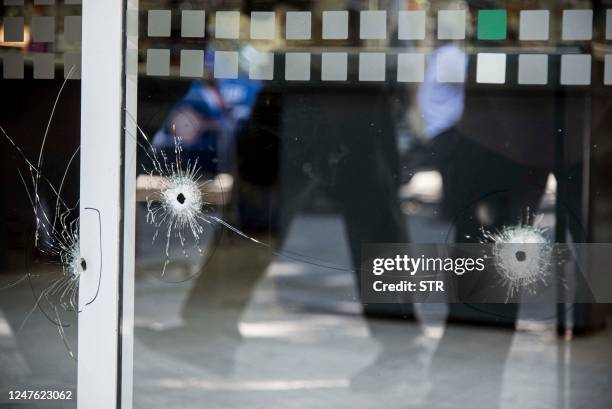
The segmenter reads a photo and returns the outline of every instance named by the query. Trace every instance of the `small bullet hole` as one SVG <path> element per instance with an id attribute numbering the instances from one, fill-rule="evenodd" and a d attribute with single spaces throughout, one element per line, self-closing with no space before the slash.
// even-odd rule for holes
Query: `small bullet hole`
<path id="1" fill-rule="evenodd" d="M 82 271 L 86 271 L 87 267 L 87 264 L 85 259 L 81 258 L 80 261 L 80 266 Z"/>
<path id="2" fill-rule="evenodd" d="M 176 198 L 177 200 L 180 204 L 184 204 L 186 199 L 184 195 L 181 193 L 179 193 Z"/>
<path id="3" fill-rule="evenodd" d="M 517 251 L 515 254 L 516 259 L 520 262 L 525 261 L 526 259 L 526 253 L 523 251 Z"/>

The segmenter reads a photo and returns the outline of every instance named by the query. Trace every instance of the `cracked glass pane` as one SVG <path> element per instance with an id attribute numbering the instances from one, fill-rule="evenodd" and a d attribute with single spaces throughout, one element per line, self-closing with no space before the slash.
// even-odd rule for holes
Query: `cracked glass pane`
<path id="1" fill-rule="evenodd" d="M 537 1 L 527 7 L 498 2 L 343 1 L 191 3 L 188 9 L 164 0 L 140 0 L 138 47 L 127 50 L 138 56 L 138 110 L 127 121 L 138 130 L 127 135 L 138 142 L 134 355 L 134 406 L 196 408 L 202 401 L 213 407 L 443 407 L 478 407 L 485 394 L 493 407 L 513 408 L 530 402 L 579 408 L 583 385 L 595 380 L 571 368 L 576 355 L 558 355 L 557 327 L 566 338 L 605 319 L 589 312 L 601 294 L 591 277 L 607 288 L 605 262 L 583 275 L 589 240 L 606 242 L 606 228 L 593 225 L 594 219 L 610 225 L 603 212 L 592 212 L 593 180 L 603 193 L 607 165 L 593 165 L 607 139 L 608 121 L 595 116 L 608 110 L 609 91 L 604 85 L 604 59 L 592 51 L 603 46 L 605 13 L 587 1 L 579 7 L 593 10 L 593 40 L 562 44 L 564 11 L 578 6 Z M 392 279 L 410 281 L 414 274 L 400 269 L 409 256 L 424 289 L 419 297 L 393 290 L 384 297 L 368 289 L 374 279 L 388 285 Z M 149 11 L 171 12 L 169 38 L 150 34 Z M 589 59 L 587 81 L 564 81 L 571 59 Z M 185 10 L 205 18 L 196 39 L 182 36 Z M 546 56 L 536 82 L 524 63 L 533 56 Z M 611 354 L 604 346 L 596 352 L 604 363 L 601 374 L 612 374 Z M 452 280 L 422 266 L 442 266 L 450 260 Z M 201 64 L 187 64 L 180 55 L 200 51 Z M 519 381 L 527 372 L 538 389 L 526 392 Z M 547 16 L 545 27 L 534 27 L 533 9 Z M 541 355 L 547 364 L 535 370 L 527 362 Z M 559 382 L 560 373 L 577 381 L 571 386 Z M 199 67 L 194 78 L 183 76 L 189 66 Z M 482 274 L 473 273 L 474 260 L 483 265 Z M 477 250 L 478 258 L 471 257 L 464 246 Z M 474 379 L 486 379 L 487 385 L 472 385 Z M 481 36 L 483 29 L 504 36 Z M 571 30 L 584 30 L 575 20 Z M 598 333 L 603 343 L 610 334 Z"/>
<path id="2" fill-rule="evenodd" d="M 125 155 L 125 169 L 108 169 L 136 176 L 123 193 L 135 207 L 134 241 L 135 261 L 134 289 L 121 288 L 122 306 L 135 306 L 122 342 L 133 336 L 133 374 L 120 375 L 122 392 L 133 375 L 133 407 L 229 408 L 308 407 L 358 408 L 379 407 L 500 407 L 605 407 L 612 399 L 608 381 L 612 376 L 611 332 L 602 329 L 610 315 L 606 304 L 612 302 L 610 230 L 610 97 L 607 47 L 610 13 L 595 2 L 535 2 L 517 5 L 506 2 L 429 1 L 178 2 L 167 0 L 135 0 L 126 16 L 126 87 L 137 86 L 137 94 L 126 96 L 124 122 L 126 146 L 135 143 L 136 155 Z M 31 5 L 4 0 L 0 114 L 2 217 L 0 228 L 0 362 L 0 402 L 25 399 L 18 390 L 47 390 L 59 394 L 40 407 L 76 407 L 76 328 L 78 313 L 99 299 L 100 279 L 118 266 L 104 266 L 103 241 L 104 214 L 79 202 L 80 28 L 80 1 L 36 1 Z M 86 273 L 98 278 L 98 288 L 79 297 L 79 280 Z M 95 259 L 83 259 L 80 248 L 84 242 L 101 246 Z M 79 237 L 79 224 L 99 227 L 93 237 Z M 124 371 L 131 359 L 129 345 L 120 361 Z"/>
<path id="3" fill-rule="evenodd" d="M 3 65 L 0 104 L 1 177 L 0 268 L 0 406 L 24 403 L 38 405 L 43 398 L 45 408 L 76 408 L 78 286 L 80 274 L 87 270 L 99 273 L 99 266 L 87 266 L 79 254 L 79 185 L 80 81 L 65 81 L 61 74 L 63 55 L 76 49 L 63 44 L 54 44 L 56 26 L 47 22 L 63 20 L 64 14 L 80 15 L 80 7 L 60 7 L 51 2 L 36 2 L 35 6 L 7 0 L 1 8 L 5 43 L 0 43 L 0 55 Z"/>

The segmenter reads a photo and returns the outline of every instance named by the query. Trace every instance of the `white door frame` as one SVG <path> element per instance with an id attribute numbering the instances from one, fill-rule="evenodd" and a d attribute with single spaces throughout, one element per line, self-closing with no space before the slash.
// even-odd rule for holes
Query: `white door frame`
<path id="1" fill-rule="evenodd" d="M 83 32 L 82 36 L 81 103 L 80 239 L 81 255 L 88 265 L 80 278 L 78 329 L 78 368 L 77 405 L 79 409 L 130 409 L 132 389 L 132 361 L 134 226 L 133 215 L 134 197 L 129 193 L 134 189 L 125 189 L 125 182 L 135 183 L 135 176 L 131 168 L 125 165 L 125 157 L 135 159 L 135 148 L 131 142 L 123 144 L 125 95 L 124 54 L 124 20 L 126 0 L 84 0 L 82 10 Z M 132 296 L 123 304 L 123 291 L 131 291 Z M 128 102 L 136 101 L 133 93 Z"/>

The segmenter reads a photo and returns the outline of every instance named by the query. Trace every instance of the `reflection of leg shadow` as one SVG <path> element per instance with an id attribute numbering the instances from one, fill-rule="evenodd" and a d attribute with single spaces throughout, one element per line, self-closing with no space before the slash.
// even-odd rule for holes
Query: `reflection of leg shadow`
<path id="1" fill-rule="evenodd" d="M 56 279 L 59 273 L 52 272 L 47 268 L 33 270 L 32 288 L 27 280 L 0 292 L 0 359 L 1 363 L 0 378 L 0 393 L 8 398 L 8 390 L 18 390 L 31 388 L 43 389 L 50 385 L 57 389 L 76 389 L 77 368 L 76 361 L 71 358 L 56 325 L 45 314 L 51 316 L 49 303 L 39 303 L 40 307 L 33 310 L 39 291 L 49 285 L 52 279 Z M 77 344 L 77 313 L 60 311 L 66 339 L 74 350 Z M 19 278 L 3 271 L 1 277 L 14 282 Z M 57 406 L 49 405 L 49 409 Z M 0 408 L 5 408 L 1 402 Z M 2 281 L 3 285 L 8 281 Z"/>
<path id="2" fill-rule="evenodd" d="M 374 394 L 385 393 L 388 401 L 408 402 L 413 405 L 421 404 L 430 392 L 433 386 L 429 378 L 430 366 L 440 339 L 444 331 L 444 323 L 447 313 L 445 304 L 431 304 L 427 305 L 415 304 L 414 310 L 419 322 L 401 320 L 367 319 L 371 337 L 378 343 L 380 350 L 374 362 L 357 374 L 351 380 L 351 388 L 358 393 Z"/>
<path id="3" fill-rule="evenodd" d="M 483 228 L 494 232 L 503 226 L 519 224 L 528 212 L 537 209 L 550 170 L 520 164 L 498 153 L 483 147 L 465 137 L 459 137 L 454 154 L 444 181 L 448 186 L 445 192 L 454 221 L 455 243 L 478 243 L 484 241 Z M 449 326 L 446 331 L 433 359 L 430 376 L 431 383 L 436 386 L 427 399 L 431 406 L 440 406 L 441 400 L 458 407 L 483 408 L 494 408 L 498 406 L 501 392 L 503 371 L 512 341 L 512 331 L 479 327 Z M 517 304 L 485 304 L 488 294 L 497 282 L 495 276 L 485 277 L 465 274 L 458 280 L 454 289 L 461 300 L 478 302 L 474 304 L 450 304 L 449 320 L 476 322 L 497 325 L 513 325 L 517 315 Z"/>
<path id="4" fill-rule="evenodd" d="M 228 373 L 233 369 L 235 352 L 242 343 L 238 325 L 244 310 L 252 296 L 255 286 L 274 257 L 271 251 L 241 238 L 228 237 L 229 233 L 223 233 L 223 237 L 206 265 L 196 280 L 186 301 L 182 312 L 184 323 L 181 327 L 164 331 L 145 330 L 141 340 L 150 346 L 190 363 L 221 374 Z M 270 242 L 269 238 L 255 237 L 263 241 Z"/>
<path id="5" fill-rule="evenodd" d="M 512 340 L 513 331 L 484 329 L 480 327 L 451 326 L 446 328 L 444 335 L 435 353 L 431 366 L 428 379 L 433 388 L 425 400 L 423 407 L 450 407 L 480 409 L 493 409 L 498 407 L 501 399 L 503 375 Z"/>

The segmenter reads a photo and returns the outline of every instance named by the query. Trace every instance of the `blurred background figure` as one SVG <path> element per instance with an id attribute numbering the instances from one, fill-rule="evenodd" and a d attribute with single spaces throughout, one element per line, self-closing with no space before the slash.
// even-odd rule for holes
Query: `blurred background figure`
<path id="1" fill-rule="evenodd" d="M 418 114 L 411 116 L 415 124 L 420 131 L 420 135 L 425 139 L 431 154 L 431 161 L 439 170 L 442 176 L 443 189 L 442 202 L 443 215 L 450 218 L 454 216 L 451 211 L 454 195 L 454 190 L 460 188 L 453 184 L 452 176 L 453 172 L 453 156 L 461 135 L 457 126 L 463 116 L 465 101 L 465 85 L 464 81 L 467 75 L 468 58 L 465 52 L 452 42 L 443 43 L 432 52 L 427 61 L 424 80 L 419 87 L 417 97 L 417 106 Z"/>

